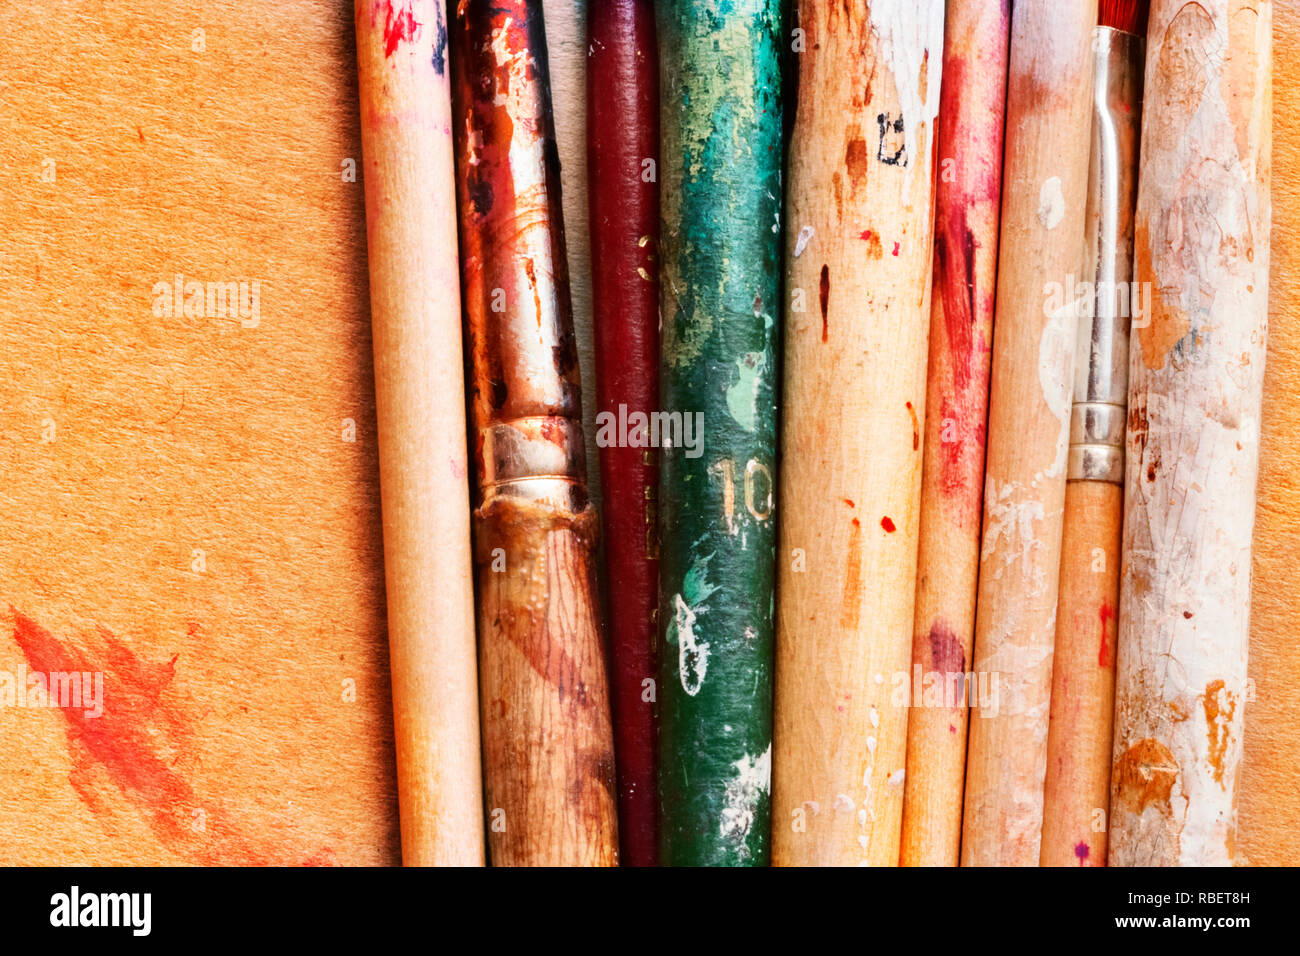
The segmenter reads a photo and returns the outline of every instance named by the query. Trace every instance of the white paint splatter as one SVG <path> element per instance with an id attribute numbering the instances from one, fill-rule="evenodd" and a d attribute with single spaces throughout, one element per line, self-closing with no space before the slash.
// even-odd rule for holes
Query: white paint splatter
<path id="1" fill-rule="evenodd" d="M 872 705 L 869 714 L 869 719 L 873 727 L 874 728 L 878 728 L 880 723 L 880 719 L 878 711 L 875 705 Z"/>
<path id="2" fill-rule="evenodd" d="M 806 225 L 802 227 L 798 235 L 793 253 L 794 258 L 798 258 L 804 251 L 814 234 L 814 228 Z"/>
<path id="3" fill-rule="evenodd" d="M 987 480 L 985 495 L 986 520 L 980 560 L 986 560 L 998 549 L 1003 547 L 1003 565 L 1009 565 L 1018 558 L 1028 567 L 1032 549 L 1042 545 L 1035 534 L 1034 523 L 1044 519 L 1045 513 L 1042 501 L 1033 499 L 1020 500 L 1018 482 L 1008 482 L 1000 486 L 991 474 Z M 1000 544 L 1005 537 L 1005 545 Z"/>
<path id="4" fill-rule="evenodd" d="M 834 807 L 837 812 L 852 812 L 855 808 L 855 803 L 853 799 L 845 794 L 841 793 L 836 796 Z"/>
<path id="5" fill-rule="evenodd" d="M 934 144 L 934 123 L 939 106 L 945 11 L 945 0 L 872 0 L 869 12 L 871 25 L 880 42 L 882 58 L 893 76 L 899 97 L 904 125 L 904 142 L 909 161 L 904 183 L 903 200 L 907 199 L 913 172 L 919 165 L 927 176 L 930 168 L 929 148 Z M 925 155 L 918 155 L 918 129 L 922 124 L 927 127 L 927 149 Z M 922 74 L 923 70 L 925 99 L 921 100 Z"/>
<path id="6" fill-rule="evenodd" d="M 1053 176 L 1044 181 L 1040 189 L 1039 205 L 1037 211 L 1038 216 L 1043 226 L 1050 231 L 1060 224 L 1064 216 L 1065 210 L 1065 200 L 1063 194 L 1061 181 L 1059 177 Z"/>
<path id="7" fill-rule="evenodd" d="M 693 633 L 697 615 L 678 593 L 675 597 L 675 623 L 678 648 L 678 662 L 680 679 L 684 691 L 691 696 L 698 694 L 706 674 L 710 650 L 709 642 L 698 641 Z"/>
<path id="8" fill-rule="evenodd" d="M 744 756 L 733 764 L 736 774 L 726 785 L 724 798 L 725 804 L 721 814 L 720 831 L 723 838 L 733 841 L 740 846 L 742 856 L 746 855 L 744 844 L 757 815 L 758 806 L 762 796 L 770 792 L 771 762 L 771 745 L 758 757 Z"/>
<path id="9" fill-rule="evenodd" d="M 1047 478 L 1056 478 L 1064 473 L 1068 456 L 1069 428 L 1072 407 L 1074 360 L 1078 320 L 1078 300 L 1072 300 L 1053 312 L 1043 329 L 1039 343 L 1038 368 L 1040 387 L 1046 404 L 1059 423 L 1059 430 L 1053 462 L 1046 471 Z"/>
<path id="10" fill-rule="evenodd" d="M 905 777 L 905 768 L 900 768 L 890 774 L 887 781 L 889 785 L 897 787 L 903 784 Z"/>

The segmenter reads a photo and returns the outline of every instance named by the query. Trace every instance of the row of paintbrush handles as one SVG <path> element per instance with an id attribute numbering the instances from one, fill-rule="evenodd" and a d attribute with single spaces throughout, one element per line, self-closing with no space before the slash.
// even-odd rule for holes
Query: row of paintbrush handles
<path id="1" fill-rule="evenodd" d="M 1150 4 L 1045 0 L 880 0 L 842 5 L 803 0 L 540 2 L 536 0 L 356 0 L 356 16 L 401 832 L 407 863 L 483 863 L 535 864 L 839 864 L 1193 864 L 1231 861 L 1244 703 L 1250 567 L 1268 281 L 1271 8 L 1268 0 L 1157 0 Z M 565 250 L 545 30 L 585 33 L 590 262 Z M 589 502 L 568 268 L 592 276 L 602 515 Z"/>

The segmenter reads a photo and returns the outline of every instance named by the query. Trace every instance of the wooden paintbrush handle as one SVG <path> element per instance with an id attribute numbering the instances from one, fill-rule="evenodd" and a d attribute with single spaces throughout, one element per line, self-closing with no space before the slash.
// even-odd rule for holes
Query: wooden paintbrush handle
<path id="1" fill-rule="evenodd" d="M 1070 481 L 1066 490 L 1044 802 L 1044 817 L 1040 863 L 1045 866 L 1105 866 L 1109 792 L 1122 513 L 1122 487 L 1104 481 Z"/>
<path id="2" fill-rule="evenodd" d="M 959 856 L 968 713 L 966 694 L 924 705 L 924 682 L 954 681 L 968 670 L 973 646 L 990 361 L 993 332 L 1011 0 L 949 0 L 945 23 L 943 77 L 937 135 L 940 170 L 936 186 L 934 266 L 911 682 L 922 686 L 922 705 L 910 709 L 900 859 L 902 865 L 957 866 Z"/>
<path id="3" fill-rule="evenodd" d="M 1255 2 L 1155 0 L 1149 21 L 1135 253 L 1137 279 L 1149 301 L 1148 314 L 1134 319 L 1129 378 L 1126 486 L 1109 858 L 1112 865 L 1230 865 L 1235 854 L 1235 796 L 1247 686 L 1251 561 L 1267 319 L 1270 211 L 1271 3 Z"/>
<path id="4" fill-rule="evenodd" d="M 1081 274 L 1090 135 L 1091 42 L 1097 14 L 1097 0 L 1065 4 L 1050 0 L 1032 0 L 1014 5 L 1010 51 L 995 345 L 993 355 L 974 663 L 977 682 L 985 682 L 971 718 L 962 840 L 962 865 L 1038 865 L 1048 723 L 1076 327 L 1072 289 Z"/>
<path id="5" fill-rule="evenodd" d="M 776 400 L 782 148 L 781 50 L 786 42 L 780 0 L 740 0 L 723 16 L 706 16 L 689 0 L 667 0 L 658 4 L 661 71 L 663 368 L 661 381 L 664 409 L 692 428 L 690 444 L 679 437 L 661 456 L 661 598 L 662 656 L 660 758 L 661 858 L 668 865 L 763 865 L 769 858 Z"/>
<path id="6" fill-rule="evenodd" d="M 787 202 L 785 364 L 774 775 L 774 863 L 789 865 L 897 864 L 904 778 L 908 694 L 899 691 L 911 659 L 928 336 L 935 123 L 939 102 L 944 6 L 942 2 L 858 5 L 851 11 L 808 0 L 799 5 L 805 48 L 798 52 L 798 99 L 790 148 Z"/>
<path id="7" fill-rule="evenodd" d="M 606 561 L 613 674 L 612 685 L 619 787 L 622 858 L 624 865 L 654 865 L 658 857 L 655 757 L 657 696 L 645 682 L 657 682 L 658 522 L 658 451 L 627 432 L 638 419 L 659 410 L 659 295 L 658 272 L 659 198 L 657 169 L 659 138 L 658 63 L 653 0 L 612 0 L 591 5 L 588 22 L 588 154 L 592 276 L 601 436 L 602 512 Z"/>
<path id="8" fill-rule="evenodd" d="M 579 513 L 498 496 L 475 515 L 480 612 L 480 681 L 483 688 L 483 739 L 489 843 L 493 865 L 604 866 L 617 864 L 617 825 L 614 795 L 614 765 L 604 660 L 596 599 L 594 552 L 597 517 L 590 505 Z"/>
<path id="9" fill-rule="evenodd" d="M 456 233 L 454 167 L 442 2 L 418 0 L 406 7 L 410 19 L 397 28 L 369 2 L 357 0 L 356 26 L 365 186 L 393 710 L 403 862 L 409 865 L 472 865 L 484 862 L 473 598 Z"/>
<path id="10" fill-rule="evenodd" d="M 613 749 L 593 554 L 597 520 L 587 497 L 577 358 L 570 312 L 562 214 L 546 65 L 546 47 L 539 0 L 468 0 L 459 4 L 451 35 L 456 115 L 462 282 L 473 375 L 472 394 L 480 507 L 476 513 L 475 546 L 479 594 L 480 690 L 490 857 L 493 864 L 611 864 L 617 861 Z"/>

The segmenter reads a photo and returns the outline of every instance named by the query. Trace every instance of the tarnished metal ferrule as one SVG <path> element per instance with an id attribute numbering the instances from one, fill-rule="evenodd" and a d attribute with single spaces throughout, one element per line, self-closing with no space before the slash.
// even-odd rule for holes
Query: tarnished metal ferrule
<path id="1" fill-rule="evenodd" d="M 1094 35 L 1094 100 L 1085 251 L 1085 280 L 1092 283 L 1092 296 L 1081 302 L 1075 369 L 1074 401 L 1069 434 L 1067 479 L 1103 481 L 1122 484 L 1124 477 L 1124 450 L 1133 270 L 1134 230 L 1144 43 L 1138 36 L 1106 27 L 1098 27 Z"/>
<path id="2" fill-rule="evenodd" d="M 492 424 L 482 432 L 482 477 L 480 488 L 484 505 L 495 497 L 503 496 L 578 512 L 583 510 L 588 502 L 584 479 L 586 471 L 584 445 L 580 423 L 555 416 L 532 416 Z"/>

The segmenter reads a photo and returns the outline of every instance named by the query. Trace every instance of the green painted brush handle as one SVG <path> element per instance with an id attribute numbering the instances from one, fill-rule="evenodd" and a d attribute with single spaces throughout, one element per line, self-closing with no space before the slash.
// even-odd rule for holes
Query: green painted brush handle
<path id="1" fill-rule="evenodd" d="M 666 865 L 766 865 L 769 857 L 772 669 L 775 537 L 774 530 L 777 355 L 782 147 L 781 55 L 784 32 L 781 0 L 663 1 L 658 4 L 661 72 L 662 302 L 662 403 L 693 427 L 678 446 L 664 451 L 660 499 L 661 517 L 660 620 L 663 633 L 660 748 L 661 860 Z"/>

